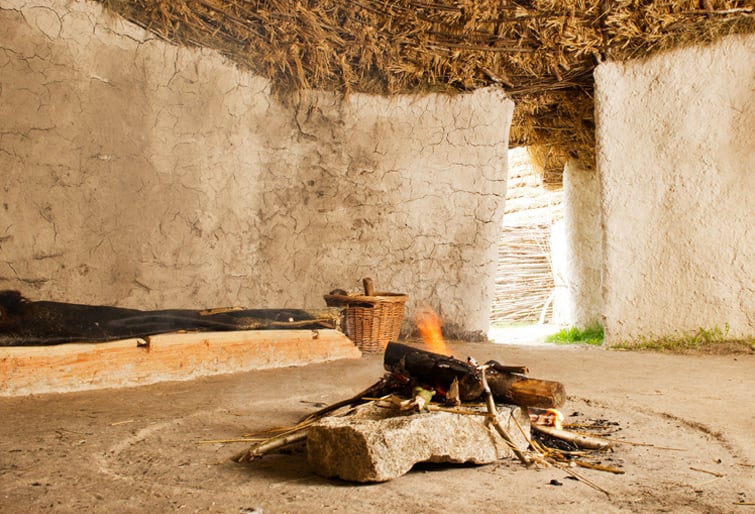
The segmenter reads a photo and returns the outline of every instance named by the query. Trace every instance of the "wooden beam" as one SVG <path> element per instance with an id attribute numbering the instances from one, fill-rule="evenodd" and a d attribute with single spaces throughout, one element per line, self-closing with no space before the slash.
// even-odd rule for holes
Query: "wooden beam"
<path id="1" fill-rule="evenodd" d="M 266 330 L 218 332 L 174 333 L 102 343 L 73 343 L 51 346 L 29 347 L 0 347 L 0 396 L 12 396 L 144 385 L 164 381 L 182 381 L 204 376 L 299 365 L 348 358 L 359 358 L 361 353 L 351 340 L 338 330 Z"/>

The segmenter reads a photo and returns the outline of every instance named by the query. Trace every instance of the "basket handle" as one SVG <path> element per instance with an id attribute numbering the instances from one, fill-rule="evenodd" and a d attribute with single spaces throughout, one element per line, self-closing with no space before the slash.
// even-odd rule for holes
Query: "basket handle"
<path id="1" fill-rule="evenodd" d="M 363 279 L 363 283 L 364 291 L 366 296 L 375 296 L 374 284 L 372 279 L 373 278 L 367 277 Z"/>

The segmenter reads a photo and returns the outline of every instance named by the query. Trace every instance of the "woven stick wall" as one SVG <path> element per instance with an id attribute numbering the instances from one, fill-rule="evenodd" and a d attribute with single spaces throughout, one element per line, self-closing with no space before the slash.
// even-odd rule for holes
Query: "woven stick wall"
<path id="1" fill-rule="evenodd" d="M 550 238 L 552 224 L 563 219 L 562 199 L 564 193 L 544 187 L 543 181 L 537 176 L 527 152 L 520 148 L 509 152 L 509 169 L 503 226 L 499 237 L 494 299 L 492 303 L 491 322 L 514 322 L 539 321 L 543 312 L 548 320 L 552 319 L 552 305 L 548 301 L 555 288 L 551 260 Z"/>
<path id="2" fill-rule="evenodd" d="M 491 322 L 535 321 L 539 320 L 555 287 L 551 269 L 549 240 L 550 226 L 535 225 L 524 227 L 504 227 L 500 236 L 498 265 L 495 280 L 495 291 L 491 316 Z M 548 310 L 545 317 L 550 318 Z"/>
<path id="3" fill-rule="evenodd" d="M 172 42 L 214 48 L 239 65 L 271 79 L 279 93 L 308 88 L 383 94 L 425 91 L 462 91 L 497 84 L 517 102 L 509 146 L 530 146 L 542 169 L 560 172 L 568 155 L 589 166 L 594 162 L 593 69 L 599 61 L 637 58 L 690 43 L 712 41 L 728 34 L 755 32 L 752 0 L 537 0 L 533 1 L 483 0 L 100 0 L 106 7 Z"/>

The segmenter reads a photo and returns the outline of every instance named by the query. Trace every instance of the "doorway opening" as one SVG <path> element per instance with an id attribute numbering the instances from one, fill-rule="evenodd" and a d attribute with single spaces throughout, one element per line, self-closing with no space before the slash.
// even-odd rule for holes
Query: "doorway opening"
<path id="1" fill-rule="evenodd" d="M 504 214 L 498 245 L 498 260 L 495 279 L 495 288 L 490 317 L 490 340 L 503 343 L 536 343 L 544 341 L 547 335 L 557 332 L 559 328 L 553 324 L 553 306 L 558 273 L 554 273 L 553 242 L 554 229 L 564 222 L 562 181 L 546 181 L 531 160 L 526 147 L 510 149 L 508 156 L 508 175 Z"/>

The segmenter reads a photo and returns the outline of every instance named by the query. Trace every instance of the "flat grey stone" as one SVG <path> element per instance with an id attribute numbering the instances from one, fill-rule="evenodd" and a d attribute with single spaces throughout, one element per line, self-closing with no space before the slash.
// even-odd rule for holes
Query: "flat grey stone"
<path id="1" fill-rule="evenodd" d="M 356 482 L 383 482 L 406 474 L 417 462 L 486 464 L 515 455 L 482 415 L 468 415 L 445 412 L 404 413 L 369 404 L 350 416 L 325 418 L 310 427 L 307 438 L 307 459 L 314 472 L 322 476 Z M 500 423 L 512 437 L 517 447 L 522 450 L 527 450 L 530 422 L 527 411 L 515 406 L 498 406 Z M 479 413 L 487 412 L 481 407 Z"/>

